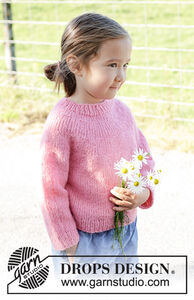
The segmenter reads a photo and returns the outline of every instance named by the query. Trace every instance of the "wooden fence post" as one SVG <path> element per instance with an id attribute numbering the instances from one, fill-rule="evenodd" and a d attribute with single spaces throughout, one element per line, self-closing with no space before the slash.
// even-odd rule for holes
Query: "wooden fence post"
<path id="1" fill-rule="evenodd" d="M 11 7 L 11 3 L 2 3 L 3 7 L 3 17 L 5 21 L 4 25 L 5 31 L 5 49 L 6 63 L 7 67 L 10 72 L 10 78 L 13 79 L 14 84 L 17 84 L 17 80 L 16 73 L 11 73 L 11 71 L 17 72 L 16 71 L 16 62 L 14 58 L 15 58 L 15 44 L 10 42 L 10 40 L 14 41 L 14 39 L 12 27 L 12 23 L 7 22 L 7 21 L 12 20 L 12 14 Z"/>

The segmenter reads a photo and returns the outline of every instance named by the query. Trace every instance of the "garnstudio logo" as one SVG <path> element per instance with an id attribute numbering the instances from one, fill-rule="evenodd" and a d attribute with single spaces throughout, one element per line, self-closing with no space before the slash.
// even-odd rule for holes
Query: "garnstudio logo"
<path id="1" fill-rule="evenodd" d="M 36 249 L 31 247 L 21 247 L 13 252 L 10 257 L 8 263 L 8 271 L 14 270 L 14 280 L 18 280 L 18 285 L 23 288 L 28 289 L 34 289 L 42 285 L 46 280 L 48 276 L 49 272 L 49 267 L 48 265 L 44 265 L 40 258 L 39 253 L 38 255 L 39 250 Z"/>

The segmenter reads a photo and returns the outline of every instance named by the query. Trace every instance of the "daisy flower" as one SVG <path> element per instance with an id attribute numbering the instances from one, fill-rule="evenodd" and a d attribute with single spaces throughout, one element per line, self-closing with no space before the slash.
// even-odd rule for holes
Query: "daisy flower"
<path id="1" fill-rule="evenodd" d="M 142 192 L 146 186 L 146 182 L 145 182 L 143 177 L 141 176 L 137 176 L 137 175 L 132 178 L 134 179 L 129 182 L 128 183 L 128 187 L 133 193 L 137 194 L 142 193 Z"/>
<path id="2" fill-rule="evenodd" d="M 136 162 L 138 161 L 135 161 L 131 160 L 127 162 L 128 167 L 129 165 L 130 171 L 128 178 L 129 179 L 133 178 L 135 175 L 139 175 L 140 173 L 140 165 Z"/>
<path id="3" fill-rule="evenodd" d="M 155 170 L 153 171 L 149 171 L 147 174 L 147 182 L 149 186 L 150 186 L 153 191 L 154 189 L 160 182 L 160 180 L 161 170 Z"/>
<path id="4" fill-rule="evenodd" d="M 151 170 L 147 173 L 146 178 L 146 180 L 148 184 L 148 185 L 152 185 L 154 179 L 155 173 L 155 172 Z"/>
<path id="5" fill-rule="evenodd" d="M 137 173 L 138 172 L 139 174 L 139 170 L 140 168 L 139 163 L 136 162 L 138 161 L 132 160 L 130 161 L 128 161 L 128 163 L 133 173 Z"/>
<path id="6" fill-rule="evenodd" d="M 150 154 L 146 152 L 143 152 L 143 149 L 139 148 L 139 150 L 136 150 L 134 154 L 132 156 L 134 161 L 139 163 L 139 164 L 141 167 L 143 163 L 147 164 L 147 161 L 148 157 Z"/>
<path id="7" fill-rule="evenodd" d="M 156 170 L 157 174 L 159 174 L 159 177 L 161 175 L 162 171 L 163 170 L 160 169 Z"/>
<path id="8" fill-rule="evenodd" d="M 124 158 L 120 158 L 122 159 L 118 162 L 114 164 L 114 169 L 118 170 L 119 171 L 115 172 L 119 177 L 123 177 L 121 178 L 126 181 L 131 175 L 131 170 L 129 162 L 125 159 Z"/>

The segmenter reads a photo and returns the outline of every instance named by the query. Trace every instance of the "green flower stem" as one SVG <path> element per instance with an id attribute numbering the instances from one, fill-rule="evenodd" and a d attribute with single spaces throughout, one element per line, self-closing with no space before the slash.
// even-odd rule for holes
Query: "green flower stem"
<path id="1" fill-rule="evenodd" d="M 124 254 L 125 255 L 126 255 L 123 248 L 122 243 L 123 236 L 124 224 L 125 214 L 124 216 L 124 211 L 118 212 L 117 210 L 115 213 L 114 220 L 115 230 L 114 239 L 112 247 L 114 250 L 114 241 L 117 240 L 118 240 L 119 243 Z M 122 178 L 121 186 L 124 188 L 125 188 L 125 182 Z M 119 184 L 118 184 L 120 187 L 120 177 L 119 180 Z M 120 222 L 120 227 L 119 225 Z"/>

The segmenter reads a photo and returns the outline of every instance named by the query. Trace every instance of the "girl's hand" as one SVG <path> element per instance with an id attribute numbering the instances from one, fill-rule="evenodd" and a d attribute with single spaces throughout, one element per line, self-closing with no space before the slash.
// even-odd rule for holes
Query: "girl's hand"
<path id="1" fill-rule="evenodd" d="M 69 248 L 65 249 L 67 255 L 73 255 L 74 256 L 76 252 L 78 244 Z M 74 257 L 68 257 L 68 259 L 71 265 L 73 263 Z"/>
<path id="2" fill-rule="evenodd" d="M 111 193 L 116 197 L 110 197 L 109 200 L 115 204 L 120 206 L 115 206 L 114 205 L 113 210 L 118 211 L 123 211 L 133 209 L 140 206 L 141 205 L 145 202 L 146 202 L 150 195 L 150 192 L 148 188 L 145 188 L 143 192 L 141 194 L 137 194 L 133 193 L 130 189 L 127 188 L 117 187 L 113 189 L 112 188 Z"/>

